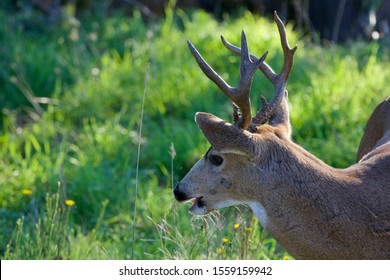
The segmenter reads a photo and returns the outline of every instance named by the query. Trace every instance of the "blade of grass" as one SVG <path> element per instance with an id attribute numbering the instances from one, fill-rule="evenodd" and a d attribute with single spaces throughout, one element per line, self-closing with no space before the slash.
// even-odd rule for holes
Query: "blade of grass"
<path id="1" fill-rule="evenodd" d="M 133 219 L 133 226 L 132 245 L 132 259 L 134 260 L 135 243 L 136 225 L 137 206 L 137 202 L 139 174 L 140 150 L 141 152 L 142 131 L 144 108 L 147 84 L 148 77 L 150 65 L 150 61 L 147 66 L 145 75 L 144 80 L 144 87 L 142 103 L 140 120 L 140 124 L 138 136 L 138 148 L 137 153 L 136 174 L 136 178 L 135 187 L 134 198 Z"/>
<path id="2" fill-rule="evenodd" d="M 174 143 L 172 142 L 170 147 L 171 163 L 171 187 L 173 192 L 175 186 L 174 185 L 174 159 L 176 155 L 176 152 L 174 147 Z M 176 217 L 177 211 L 175 211 L 174 205 L 172 208 L 172 218 L 174 225 L 178 225 L 176 223 Z"/>

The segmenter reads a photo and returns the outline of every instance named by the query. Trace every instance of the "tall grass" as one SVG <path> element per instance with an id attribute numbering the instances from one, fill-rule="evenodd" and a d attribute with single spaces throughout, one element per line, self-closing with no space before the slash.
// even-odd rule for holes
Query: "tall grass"
<path id="1" fill-rule="evenodd" d="M 8 64 L 0 72 L 0 100 L 2 111 L 0 138 L 0 253 L 2 259 L 280 259 L 289 257 L 272 237 L 260 226 L 247 207 L 225 209 L 202 218 L 191 217 L 185 205 L 177 205 L 172 195 L 172 187 L 204 153 L 209 145 L 193 122 L 195 111 L 208 111 L 229 121 L 231 107 L 228 101 L 210 81 L 202 75 L 185 44 L 189 38 L 204 55 L 206 60 L 232 85 L 238 80 L 239 58 L 227 52 L 218 39 L 220 34 L 237 44 L 242 28 L 246 31 L 251 52 L 260 53 L 270 50 L 267 60 L 276 70 L 281 64 L 282 54 L 275 24 L 246 12 L 239 18 L 232 18 L 220 23 L 201 11 L 187 12 L 171 9 L 166 20 L 145 24 L 137 12 L 131 17 L 114 16 L 103 20 L 90 18 L 80 22 L 72 18 L 54 30 L 44 31 L 38 36 L 1 11 L 0 38 L 4 38 L 0 51 L 0 58 Z M 370 112 L 386 96 L 387 78 L 390 74 L 389 57 L 378 42 L 325 47 L 313 45 L 287 27 L 290 41 L 299 45 L 294 67 L 288 84 L 294 140 L 336 168 L 354 163 L 356 147 Z M 260 73 L 254 78 L 252 103 L 260 106 L 257 93 L 272 96 L 272 88 Z M 151 62 L 145 97 L 145 68 Z M 75 201 L 73 206 L 66 205 L 67 200 Z M 141 135 L 140 116 L 143 110 L 142 129 Z"/>
<path id="2" fill-rule="evenodd" d="M 6 247 L 3 259 L 75 259 L 91 258 L 102 259 L 106 258 L 107 254 L 100 244 L 101 238 L 99 233 L 100 227 L 108 201 L 104 201 L 101 206 L 101 211 L 94 227 L 91 231 L 88 237 L 83 235 L 80 228 L 76 227 L 69 228 L 70 223 L 69 220 L 74 205 L 72 200 L 61 201 L 59 191 L 56 194 L 46 194 L 46 203 L 44 208 L 45 214 L 41 217 L 32 215 L 39 210 L 34 208 L 30 215 L 24 215 L 16 221 L 16 227 L 12 236 Z M 116 253 L 115 249 L 110 252 L 112 256 Z M 30 207 L 34 207 L 32 202 Z"/>

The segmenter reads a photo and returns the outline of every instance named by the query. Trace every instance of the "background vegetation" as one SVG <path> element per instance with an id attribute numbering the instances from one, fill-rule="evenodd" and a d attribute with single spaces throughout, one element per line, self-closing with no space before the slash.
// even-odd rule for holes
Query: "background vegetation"
<path id="1" fill-rule="evenodd" d="M 259 224 L 247 208 L 241 207 L 223 210 L 202 218 L 191 217 L 185 205 L 177 205 L 171 193 L 172 187 L 206 151 L 208 144 L 192 120 L 196 111 L 207 111 L 229 120 L 231 107 L 224 95 L 201 73 L 186 46 L 186 40 L 190 38 L 210 64 L 232 85 L 237 81 L 239 59 L 223 48 L 218 38 L 221 33 L 232 42 L 238 43 L 241 29 L 246 31 L 251 52 L 260 54 L 269 49 L 267 62 L 277 69 L 281 67 L 282 54 L 276 27 L 272 22 L 243 11 L 240 16 L 219 22 L 204 12 L 176 10 L 168 6 L 164 19 L 145 23 L 137 11 L 130 17 L 118 14 L 114 16 L 85 15 L 83 19 L 75 19 L 70 13 L 62 23 L 53 28 L 45 28 L 39 18 L 21 14 L 10 16 L 0 9 L 0 59 L 3 66 L 0 71 L 0 104 L 1 112 L 0 145 L 0 254 L 2 259 L 278 259 L 290 258 Z M 354 163 L 356 151 L 365 123 L 375 106 L 388 95 L 387 83 L 390 72 L 388 51 L 379 42 L 356 42 L 343 46 L 314 44 L 288 27 L 289 42 L 299 46 L 289 85 L 293 134 L 295 141 L 329 164 L 342 168 Z M 261 106 L 257 96 L 260 92 L 271 99 L 273 89 L 259 72 L 255 79 L 252 92 L 253 104 Z M 139 167 L 137 171 L 138 144 L 141 144 Z M 144 92 L 145 96 L 143 119 L 141 115 Z M 143 124 L 142 137 L 140 131 L 141 120 Z"/>

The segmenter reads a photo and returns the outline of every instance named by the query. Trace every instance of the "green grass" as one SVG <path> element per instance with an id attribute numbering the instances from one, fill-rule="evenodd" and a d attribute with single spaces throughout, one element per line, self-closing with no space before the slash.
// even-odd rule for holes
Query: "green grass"
<path id="1" fill-rule="evenodd" d="M 238 44 L 241 28 L 246 31 L 251 52 L 261 54 L 266 50 L 271 51 L 266 60 L 278 70 L 281 64 L 282 55 L 275 24 L 264 19 L 247 13 L 220 23 L 201 11 L 188 12 L 168 10 L 165 20 L 145 24 L 137 12 L 131 17 L 86 18 L 80 23 L 71 18 L 55 29 L 42 31 L 39 36 L 12 17 L 7 17 L 0 11 L 0 39 L 5 43 L 0 46 L 0 59 L 6 63 L 0 71 L 0 107 L 2 111 L 0 135 L 0 255 L 2 259 L 155 259 L 283 259 L 287 254 L 258 223 L 246 207 L 225 209 L 202 218 L 192 217 L 185 206 L 177 204 L 171 193 L 172 185 L 180 179 L 206 150 L 209 145 L 192 120 L 196 111 L 207 111 L 229 120 L 231 107 L 228 100 L 199 70 L 186 45 L 186 40 L 190 39 L 214 68 L 231 84 L 237 83 L 239 58 L 229 53 L 220 43 L 219 35 L 223 33 L 229 41 Z M 290 96 L 293 137 L 297 142 L 326 162 L 337 167 L 346 167 L 354 162 L 357 146 L 367 119 L 377 103 L 386 98 L 386 77 L 390 76 L 389 57 L 378 42 L 324 47 L 309 43 L 288 27 L 290 44 L 299 44 L 294 67 L 288 86 Z M 139 167 L 138 190 L 135 194 L 138 139 L 145 75 L 147 64 L 151 63 L 147 85 Z M 272 96 L 272 87 L 259 72 L 255 77 L 252 94 L 253 104 L 260 106 L 257 94 Z M 133 214 L 135 195 L 137 199 L 136 218 Z M 70 198 L 76 205 L 70 206 L 65 203 Z"/>

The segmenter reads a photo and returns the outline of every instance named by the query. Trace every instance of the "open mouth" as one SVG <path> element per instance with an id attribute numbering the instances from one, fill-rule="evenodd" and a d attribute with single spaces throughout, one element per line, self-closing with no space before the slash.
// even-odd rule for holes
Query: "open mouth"
<path id="1" fill-rule="evenodd" d="M 200 208 L 202 208 L 204 205 L 203 199 L 202 201 L 203 196 L 200 197 L 196 197 L 192 202 L 192 204 L 189 210 L 191 211 L 192 210 L 197 207 Z"/>
<path id="2" fill-rule="evenodd" d="M 185 192 L 180 191 L 180 189 L 178 188 L 176 188 L 173 193 L 174 193 L 175 199 L 179 202 L 184 202 L 192 200 L 192 203 L 189 209 L 190 212 L 194 213 L 198 212 L 199 213 L 203 213 L 205 209 L 206 204 L 204 200 L 203 201 L 203 196 L 199 196 L 197 197 L 191 195 L 187 195 Z"/>

